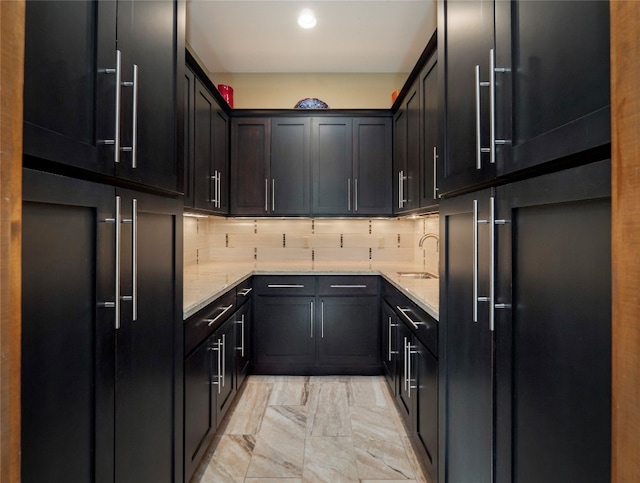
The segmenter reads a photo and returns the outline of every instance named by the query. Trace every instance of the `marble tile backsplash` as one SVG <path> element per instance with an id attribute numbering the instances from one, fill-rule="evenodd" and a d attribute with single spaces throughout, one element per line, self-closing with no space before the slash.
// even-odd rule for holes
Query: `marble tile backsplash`
<path id="1" fill-rule="evenodd" d="M 413 219 L 404 218 L 384 219 L 239 219 L 211 217 L 199 218 L 184 216 L 184 266 L 216 262 L 259 262 L 261 268 L 271 266 L 276 269 L 279 261 L 291 261 L 308 263 L 311 270 L 314 261 L 360 264 L 365 268 L 376 262 L 396 262 L 403 265 L 413 265 L 418 269 L 434 272 L 438 272 L 438 240 L 431 238 L 425 240 L 422 248 L 417 245 L 422 236 L 429 233 L 439 234 L 439 218 L 437 214 Z"/>

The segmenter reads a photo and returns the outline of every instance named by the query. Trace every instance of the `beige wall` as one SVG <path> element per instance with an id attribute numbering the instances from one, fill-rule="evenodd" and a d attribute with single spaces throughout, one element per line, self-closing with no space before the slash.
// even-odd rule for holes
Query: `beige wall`
<path id="1" fill-rule="evenodd" d="M 231 86 L 234 90 L 234 108 L 279 109 L 293 108 L 298 101 L 306 97 L 322 99 L 330 108 L 339 109 L 378 108 L 391 108 L 391 95 L 394 90 L 401 89 L 409 73 L 397 74 L 367 73 L 353 74 L 330 73 L 316 74 L 288 74 L 274 73 L 272 74 L 209 74 L 215 85 L 224 84 Z"/>

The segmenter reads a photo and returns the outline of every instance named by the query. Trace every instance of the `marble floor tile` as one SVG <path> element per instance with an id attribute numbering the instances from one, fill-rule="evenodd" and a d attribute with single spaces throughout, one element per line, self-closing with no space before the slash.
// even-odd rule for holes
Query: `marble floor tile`
<path id="1" fill-rule="evenodd" d="M 349 437 L 307 437 L 305 444 L 305 452 L 303 474 L 303 483 L 315 483 L 324 482 L 359 483 L 353 440 Z"/>
<path id="2" fill-rule="evenodd" d="M 307 404 L 309 394 L 310 380 L 310 376 L 279 376 L 273 383 L 271 394 L 268 404 L 273 405 L 304 406 Z"/>
<path id="3" fill-rule="evenodd" d="M 302 483 L 302 478 L 246 478 L 244 482 L 249 483 Z"/>
<path id="4" fill-rule="evenodd" d="M 391 414 L 388 408 L 380 407 L 349 407 L 353 435 L 362 439 L 375 439 L 393 441 L 401 444 L 400 435 L 396 423 Z"/>
<path id="5" fill-rule="evenodd" d="M 258 433 L 274 382 L 264 382 L 260 380 L 249 379 L 246 382 L 242 391 L 234 405 L 230 414 L 226 417 L 218 431 L 224 434 L 254 435 Z"/>
<path id="6" fill-rule="evenodd" d="M 387 384 L 383 376 L 372 377 L 368 376 L 354 376 L 349 379 L 347 387 L 347 393 L 348 401 L 350 406 L 369 406 L 388 407 L 388 399 L 385 393 L 389 391 L 383 386 Z"/>
<path id="7" fill-rule="evenodd" d="M 361 479 L 400 479 L 411 480 L 416 478 L 412 468 L 401 441 L 389 441 L 377 439 L 370 439 L 354 437 L 354 444 L 356 455 L 358 474 Z"/>
<path id="8" fill-rule="evenodd" d="M 346 382 L 324 382 L 321 384 L 312 384 L 310 392 L 308 405 L 307 436 L 352 436 L 347 397 Z"/>
<path id="9" fill-rule="evenodd" d="M 416 476 L 416 482 L 421 483 L 436 483 L 431 479 L 429 478 L 428 473 L 424 472 L 418 460 L 415 452 L 409 438 L 406 433 L 401 436 L 402 443 L 412 468 Z"/>
<path id="10" fill-rule="evenodd" d="M 247 477 L 302 477 L 304 452 L 305 432 L 307 420 L 305 406 L 269 406 L 265 412 L 260 432 L 257 437 L 255 447 L 247 473 Z"/>
<path id="11" fill-rule="evenodd" d="M 215 437 L 211 447 L 214 451 L 214 456 L 210 458 L 208 464 L 202 468 L 202 475 L 198 479 L 194 477 L 194 481 L 198 481 L 201 483 L 219 483 L 223 482 L 234 483 L 243 483 L 255 444 L 255 437 L 251 435 L 244 436 L 236 435 L 224 435 Z"/>

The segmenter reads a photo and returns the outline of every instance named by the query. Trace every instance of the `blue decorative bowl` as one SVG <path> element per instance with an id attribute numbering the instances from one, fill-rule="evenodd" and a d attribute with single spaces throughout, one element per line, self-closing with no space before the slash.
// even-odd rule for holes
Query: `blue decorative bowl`
<path id="1" fill-rule="evenodd" d="M 330 107 L 326 103 L 316 98 L 306 98 L 299 101 L 294 107 L 294 109 L 327 109 Z"/>

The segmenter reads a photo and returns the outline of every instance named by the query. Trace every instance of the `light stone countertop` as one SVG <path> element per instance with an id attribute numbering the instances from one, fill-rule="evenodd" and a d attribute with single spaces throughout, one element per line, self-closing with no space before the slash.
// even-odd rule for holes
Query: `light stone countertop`
<path id="1" fill-rule="evenodd" d="M 307 262 L 249 263 L 216 262 L 212 263 L 186 266 L 184 270 L 183 316 L 185 320 L 210 303 L 234 286 L 253 275 L 381 275 L 435 319 L 439 320 L 439 279 L 417 279 L 399 276 L 397 271 L 422 271 L 421 267 L 392 263 L 372 263 L 316 262 L 312 264 Z"/>

